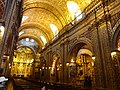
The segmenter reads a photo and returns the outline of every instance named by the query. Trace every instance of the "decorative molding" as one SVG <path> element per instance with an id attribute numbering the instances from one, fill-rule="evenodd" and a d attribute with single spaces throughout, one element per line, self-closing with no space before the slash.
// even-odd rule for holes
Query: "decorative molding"
<path id="1" fill-rule="evenodd" d="M 120 12 L 117 13 L 112 16 L 111 17 L 111 24 L 114 31 L 115 29 L 113 28 L 115 28 L 118 23 L 119 25 L 120 19 L 119 21 L 120 17 Z"/>

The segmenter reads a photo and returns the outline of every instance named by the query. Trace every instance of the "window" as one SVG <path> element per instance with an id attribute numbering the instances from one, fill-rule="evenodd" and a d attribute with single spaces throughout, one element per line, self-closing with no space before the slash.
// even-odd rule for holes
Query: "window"
<path id="1" fill-rule="evenodd" d="M 22 23 L 29 18 L 27 17 L 29 16 L 23 16 L 22 19 Z"/>
<path id="2" fill-rule="evenodd" d="M 52 24 L 50 24 L 50 27 L 55 37 L 58 33 L 58 27 L 57 29 L 56 25 Z"/>
<path id="3" fill-rule="evenodd" d="M 71 1 L 67 1 L 67 7 L 69 12 L 70 12 L 72 19 L 73 20 L 76 18 L 77 21 L 82 18 L 82 14 L 80 9 L 79 8 L 79 7 L 75 2 Z"/>
<path id="4" fill-rule="evenodd" d="M 47 42 L 45 37 L 44 36 L 40 36 L 44 44 L 44 46 Z"/>
<path id="5" fill-rule="evenodd" d="M 20 33 L 19 31 L 19 36 L 23 34 L 24 32 L 25 31 L 21 31 Z"/>

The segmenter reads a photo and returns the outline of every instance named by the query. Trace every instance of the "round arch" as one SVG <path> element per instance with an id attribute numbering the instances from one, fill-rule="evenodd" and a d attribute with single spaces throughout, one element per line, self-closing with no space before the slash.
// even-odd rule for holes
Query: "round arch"
<path id="1" fill-rule="evenodd" d="M 59 53 L 57 52 L 53 52 L 52 57 L 52 65 L 50 73 L 51 80 L 54 81 L 58 81 L 56 82 L 60 81 L 60 77 L 61 69 L 61 58 Z"/>
<path id="2" fill-rule="evenodd" d="M 70 49 L 68 54 L 68 59 L 67 60 L 69 62 L 69 60 L 71 60 L 72 56 L 77 57 L 77 54 L 79 50 L 81 49 L 82 46 L 87 45 L 88 47 L 86 48 L 92 52 L 93 52 L 92 43 L 90 39 L 84 37 L 77 40 Z M 74 53 L 73 52 L 74 52 Z M 73 53 L 73 54 L 72 53 Z"/>
<path id="3" fill-rule="evenodd" d="M 113 35 L 111 46 L 112 46 L 112 50 L 116 50 L 117 48 L 117 43 L 118 37 L 120 33 L 120 26 L 119 24 L 115 31 Z"/>
<path id="4" fill-rule="evenodd" d="M 28 46 L 24 46 L 22 45 L 23 46 L 18 46 L 17 49 L 26 47 L 29 48 L 32 52 L 33 50 L 34 55 L 36 55 L 36 52 L 33 48 Z"/>
<path id="5" fill-rule="evenodd" d="M 38 44 L 40 48 L 44 45 L 40 38 L 36 37 L 36 36 L 29 34 L 24 34 L 20 36 L 18 40 L 18 41 L 25 38 L 29 38 L 34 39 L 37 43 L 38 41 Z"/>
<path id="6" fill-rule="evenodd" d="M 52 31 L 51 32 L 45 28 L 46 28 L 39 24 L 38 23 L 33 23 L 32 21 L 31 23 L 25 23 L 25 24 L 22 24 L 22 26 L 19 28 L 19 32 L 26 29 L 29 29 L 29 28 L 35 28 L 41 31 L 39 31 L 49 40 L 52 38 L 53 35 Z M 47 31 L 47 33 L 45 31 Z M 48 34 L 49 33 L 49 34 Z"/>
<path id="7" fill-rule="evenodd" d="M 34 57 L 34 61 L 36 57 L 36 52 L 33 48 L 28 46 L 25 46 L 21 45 L 23 46 L 18 46 L 17 49 L 26 47 L 30 49 L 32 52 L 33 50 Z"/>
<path id="8" fill-rule="evenodd" d="M 24 5 L 29 7 L 28 8 L 26 7 L 23 8 L 23 12 L 24 12 L 29 9 L 34 8 L 41 8 L 46 10 L 53 14 L 56 18 L 58 18 L 58 19 L 63 27 L 66 23 L 67 25 L 67 20 L 66 19 L 62 14 L 62 10 L 61 12 L 59 8 L 58 10 L 58 7 L 54 5 L 53 7 L 53 4 L 49 3 L 51 2 L 47 2 L 43 0 L 43 1 L 31 3 L 30 4 L 26 4 Z M 45 6 L 49 6 L 49 8 L 47 7 Z M 31 5 L 31 6 L 30 7 L 30 5 Z M 59 15 L 60 16 L 58 16 L 58 15 Z M 61 18 L 59 18 L 59 17 L 60 17 Z"/>
<path id="9" fill-rule="evenodd" d="M 12 66 L 13 66 L 11 69 L 11 75 L 17 77 L 24 77 L 29 78 L 30 77 L 34 77 L 34 69 L 30 67 L 33 67 L 35 64 L 36 58 L 36 54 L 35 50 L 31 47 L 27 46 L 18 46 L 16 52 L 16 57 L 14 57 Z M 30 50 L 30 53 L 27 53 L 24 51 L 28 49 Z M 22 52 L 17 51 L 20 49 L 23 49 L 22 51 Z M 23 48 L 24 48 L 26 49 L 24 50 Z"/>
<path id="10" fill-rule="evenodd" d="M 58 59 L 61 59 L 60 53 L 59 52 L 55 52 L 55 50 L 52 54 L 52 57 L 56 56 L 60 58 Z"/>
<path id="11" fill-rule="evenodd" d="M 79 39 L 73 44 L 73 45 L 70 50 L 69 55 L 68 53 L 68 58 L 67 60 L 68 64 L 66 63 L 68 69 L 69 67 L 68 75 L 66 75 L 70 77 L 67 79 L 71 81 L 68 82 L 76 82 L 81 81 L 82 84 L 84 82 L 82 82 L 85 78 L 84 79 L 85 75 L 87 75 L 91 78 L 93 78 L 93 82 L 95 82 L 94 71 L 94 60 L 92 59 L 93 53 L 92 41 L 90 39 L 83 37 Z M 76 77 L 77 79 L 77 80 L 75 79 Z"/>

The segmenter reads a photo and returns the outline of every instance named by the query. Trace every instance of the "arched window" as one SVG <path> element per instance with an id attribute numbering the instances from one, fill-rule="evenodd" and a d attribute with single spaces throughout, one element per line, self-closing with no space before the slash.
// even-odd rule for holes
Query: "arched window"
<path id="1" fill-rule="evenodd" d="M 42 41 L 43 41 L 44 45 L 47 43 L 46 38 L 44 36 L 40 36 Z"/>
<path id="2" fill-rule="evenodd" d="M 76 18 L 77 21 L 82 18 L 82 14 L 80 9 L 79 8 L 79 7 L 75 2 L 71 1 L 67 1 L 67 7 L 69 12 L 70 12 L 72 19 L 73 20 Z"/>
<path id="3" fill-rule="evenodd" d="M 29 16 L 23 16 L 22 19 L 22 23 L 29 18 L 27 17 Z"/>
<path id="4" fill-rule="evenodd" d="M 23 32 L 25 31 L 21 31 L 20 33 L 19 31 L 19 36 L 25 33 Z"/>
<path id="5" fill-rule="evenodd" d="M 58 29 L 56 25 L 52 24 L 50 24 L 50 27 L 55 37 L 58 33 Z"/>

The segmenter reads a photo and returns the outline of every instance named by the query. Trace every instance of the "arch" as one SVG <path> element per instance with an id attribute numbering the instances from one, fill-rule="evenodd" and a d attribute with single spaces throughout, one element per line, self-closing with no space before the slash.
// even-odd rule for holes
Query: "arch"
<path id="1" fill-rule="evenodd" d="M 68 57 L 67 61 L 70 62 L 68 60 L 71 60 L 72 56 L 77 57 L 77 54 L 79 50 L 80 50 L 82 46 L 87 45 L 89 47 L 87 49 L 91 51 L 92 52 L 93 52 L 92 43 L 90 39 L 83 37 L 79 39 L 78 39 L 73 45 L 70 49 L 68 55 Z"/>
<path id="2" fill-rule="evenodd" d="M 47 38 L 48 38 L 49 41 L 51 39 L 53 35 L 52 31 L 50 32 L 51 31 L 46 29 L 46 28 L 41 25 L 37 23 L 30 22 L 30 23 L 21 24 L 23 25 L 21 27 L 20 25 L 19 32 L 25 29 L 34 28 L 38 29 L 38 31 L 39 29 L 41 33 Z M 45 31 L 47 30 L 49 32 L 46 33 Z"/>
<path id="3" fill-rule="evenodd" d="M 32 47 L 26 46 L 20 45 L 22 46 L 18 46 L 17 49 L 26 47 L 30 49 L 32 52 L 33 50 L 34 57 L 33 57 L 35 62 L 36 58 L 36 52 Z"/>
<path id="4" fill-rule="evenodd" d="M 53 52 L 52 57 L 52 67 L 54 71 L 54 67 L 55 68 L 57 64 L 61 64 L 58 62 L 62 62 L 60 60 L 60 54 L 57 52 Z M 53 64 L 54 64 L 54 65 L 53 66 Z M 51 70 L 52 72 L 52 69 Z"/>
<path id="5" fill-rule="evenodd" d="M 60 11 L 60 9 L 56 6 L 55 5 L 53 6 L 54 5 L 49 2 L 43 1 L 39 1 L 41 2 L 37 2 L 26 4 L 25 5 L 26 7 L 24 7 L 23 12 L 29 9 L 34 8 L 41 8 L 46 10 L 53 14 L 60 22 L 63 27 L 66 23 L 67 25 L 67 19 L 62 15 L 62 11 Z M 62 16 L 61 20 L 58 16 L 59 14 L 61 18 Z M 49 6 L 49 8 L 45 7 L 48 6 Z M 28 5 L 28 8 L 25 8 L 27 7 Z M 30 7 L 30 5 L 31 5 L 31 6 Z M 55 13 L 54 14 L 54 12 L 55 12 Z M 64 21 L 64 22 L 63 23 L 63 21 Z"/>
<path id="6" fill-rule="evenodd" d="M 120 23 L 116 29 L 115 27 L 116 30 L 114 32 L 111 45 L 112 46 L 112 50 L 116 50 L 117 48 L 117 39 L 119 38 L 117 38 L 120 33 Z"/>
<path id="7" fill-rule="evenodd" d="M 61 59 L 61 57 L 59 52 L 55 52 L 55 50 L 52 54 L 52 60 L 53 58 L 53 57 L 57 56 L 60 61 Z M 60 62 L 61 64 L 61 61 Z"/>
<path id="8" fill-rule="evenodd" d="M 29 38 L 33 39 L 37 42 L 38 42 L 39 47 L 42 47 L 44 45 L 40 38 L 39 38 L 34 35 L 30 34 L 23 34 L 25 35 L 21 35 L 18 40 L 18 41 L 25 38 Z"/>
<path id="9" fill-rule="evenodd" d="M 50 72 L 50 79 L 53 81 L 57 81 L 57 83 L 60 79 L 60 75 L 61 71 L 60 67 L 61 69 L 61 63 L 60 54 L 57 52 L 53 52 L 52 57 L 52 64 Z"/>
<path id="10" fill-rule="evenodd" d="M 34 55 L 36 55 L 36 51 L 31 47 L 27 46 L 20 45 L 22 46 L 18 46 L 17 49 L 24 47 L 26 47 L 32 50 L 30 51 L 33 51 Z"/>
<path id="11" fill-rule="evenodd" d="M 77 55 L 77 57 L 82 54 L 89 54 L 87 55 L 92 56 L 92 52 L 90 50 L 86 49 L 80 49 Z"/>
<path id="12" fill-rule="evenodd" d="M 34 72 L 33 73 L 33 68 L 31 68 L 33 64 L 34 66 L 35 64 L 36 58 L 36 54 L 35 50 L 31 47 L 27 46 L 18 46 L 16 51 L 17 59 L 15 56 L 13 59 L 13 64 L 12 64 L 14 68 L 11 68 L 11 74 L 12 76 L 23 77 L 27 77 L 27 78 L 32 76 Z M 26 48 L 28 49 L 29 48 L 31 52 L 29 53 L 27 53 L 25 52 Z M 24 50 L 23 51 L 22 53 L 18 51 L 20 48 Z M 25 56 L 27 55 L 30 57 Z M 17 72 L 14 71 L 18 70 L 17 71 Z M 25 50 L 24 49 L 25 47 Z M 23 69 L 24 68 L 26 69 Z"/>

